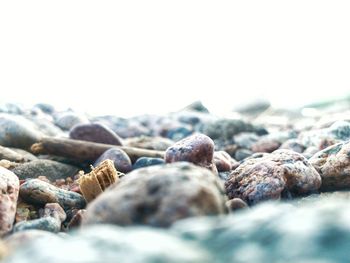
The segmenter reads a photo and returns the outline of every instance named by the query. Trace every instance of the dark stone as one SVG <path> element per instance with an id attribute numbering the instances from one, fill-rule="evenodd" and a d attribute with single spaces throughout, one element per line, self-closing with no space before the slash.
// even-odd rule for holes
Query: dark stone
<path id="1" fill-rule="evenodd" d="M 251 150 L 247 149 L 237 149 L 235 153 L 235 158 L 237 161 L 241 161 L 251 156 L 254 153 Z"/>
<path id="2" fill-rule="evenodd" d="M 92 142 L 109 144 L 116 145 L 122 145 L 122 140 L 119 136 L 106 126 L 102 124 L 98 123 L 93 123 L 91 124 L 80 124 L 76 125 L 71 129 L 69 134 L 70 138 L 78 140 L 90 141 Z"/>
<path id="3" fill-rule="evenodd" d="M 161 164 L 163 164 L 166 162 L 163 159 L 159 158 L 141 157 L 133 164 L 133 170 L 145 167 Z"/>
<path id="4" fill-rule="evenodd" d="M 129 157 L 123 150 L 116 148 L 111 148 L 106 151 L 95 161 L 94 166 L 96 167 L 103 161 L 108 159 L 112 160 L 117 171 L 124 173 L 126 173 L 132 170 L 132 165 L 131 161 Z"/>

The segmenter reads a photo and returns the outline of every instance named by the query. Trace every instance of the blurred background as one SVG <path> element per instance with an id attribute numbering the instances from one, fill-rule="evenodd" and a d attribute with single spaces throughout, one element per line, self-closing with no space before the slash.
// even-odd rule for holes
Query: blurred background
<path id="1" fill-rule="evenodd" d="M 221 114 L 256 100 L 268 101 L 273 107 L 294 108 L 314 102 L 339 100 L 349 95 L 350 73 L 350 21 L 348 1 L 181 1 L 1 1 L 0 6 L 0 101 L 33 104 L 40 102 L 50 103 L 59 108 L 71 108 L 93 114 L 114 114 L 120 116 L 130 116 L 147 113 L 162 114 L 179 109 L 196 100 L 201 100 L 211 112 Z"/>

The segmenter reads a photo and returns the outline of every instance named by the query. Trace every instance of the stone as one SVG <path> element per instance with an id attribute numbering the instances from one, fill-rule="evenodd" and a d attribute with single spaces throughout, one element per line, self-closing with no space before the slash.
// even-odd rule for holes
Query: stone
<path id="1" fill-rule="evenodd" d="M 246 208 L 248 208 L 248 207 L 247 203 L 242 200 L 243 199 L 238 198 L 234 198 L 232 199 L 227 201 L 226 204 L 231 212 L 232 212 Z"/>
<path id="2" fill-rule="evenodd" d="M 19 181 L 16 175 L 10 171 L 0 166 L 0 236 L 2 236 L 10 231 L 11 231 L 15 218 L 17 201 L 19 192 Z"/>
<path id="3" fill-rule="evenodd" d="M 25 150 L 16 148 L 8 148 L 10 149 L 18 154 L 22 156 L 23 162 L 27 162 L 37 160 L 38 158 L 36 156 Z"/>
<path id="4" fill-rule="evenodd" d="M 240 113 L 244 115 L 253 116 L 257 116 L 262 113 L 264 112 L 271 107 L 271 105 L 270 101 L 263 99 L 255 99 L 240 105 L 238 105 L 232 110 L 239 113 Z"/>
<path id="5" fill-rule="evenodd" d="M 281 144 L 278 142 L 274 140 L 267 138 L 260 138 L 256 143 L 252 145 L 251 150 L 255 153 L 263 152 L 268 153 L 270 153 L 276 150 L 280 147 Z"/>
<path id="6" fill-rule="evenodd" d="M 116 170 L 123 173 L 127 173 L 131 171 L 132 169 L 132 163 L 129 156 L 121 149 L 117 148 L 111 148 L 107 150 L 94 162 L 94 166 L 97 166 L 104 161 L 108 159 L 113 161 Z"/>
<path id="7" fill-rule="evenodd" d="M 223 151 L 218 151 L 214 152 L 214 162 L 218 172 L 222 172 L 229 171 L 238 167 L 239 165 L 239 163 L 230 156 L 227 152 Z"/>
<path id="8" fill-rule="evenodd" d="M 138 148 L 146 149 L 163 151 L 167 149 L 169 147 L 174 144 L 174 141 L 170 140 L 170 139 L 157 136 L 155 137 L 145 136 L 141 136 L 139 137 L 134 137 L 125 139 L 124 144 L 126 146 Z"/>
<path id="9" fill-rule="evenodd" d="M 283 193 L 292 196 L 306 195 L 318 191 L 321 185 L 321 178 L 319 174 L 306 158 L 300 154 L 289 150 L 278 150 L 270 154 L 256 154 L 245 160 L 231 173 L 230 178 L 225 182 L 226 192 L 229 199 L 240 198 L 251 206 L 259 202 L 272 199 L 280 199 Z"/>
<path id="10" fill-rule="evenodd" d="M 318 152 L 310 158 L 310 162 L 316 169 L 322 177 L 322 182 L 321 191 L 332 191 L 344 189 L 350 189 L 350 141 L 335 144 L 323 150 Z"/>
<path id="11" fill-rule="evenodd" d="M 20 195 L 22 199 L 26 202 L 33 204 L 42 205 L 49 203 L 57 203 L 66 210 L 73 208 L 85 208 L 85 201 L 82 195 L 75 192 L 65 190 L 57 187 L 46 182 L 42 181 L 38 179 L 29 179 L 23 183 L 20 187 Z"/>
<path id="12" fill-rule="evenodd" d="M 204 167 L 212 171 L 217 173 L 213 158 L 214 154 L 214 142 L 207 136 L 203 134 L 195 134 L 182 140 L 177 142 L 172 146 L 167 149 L 165 153 L 165 162 L 170 163 L 184 161 L 190 162 L 199 166 Z"/>
<path id="13" fill-rule="evenodd" d="M 14 262 L 23 263 L 29 262 L 44 263 L 50 262 L 51 263 L 68 263 L 73 262 L 77 263 L 94 262 L 114 262 L 125 263 L 130 262 L 141 263 L 207 263 L 212 262 L 213 258 L 197 245 L 190 241 L 184 240 L 173 234 L 162 230 L 143 227 L 131 228 L 123 228 L 109 225 L 103 225 L 99 226 L 92 226 L 81 231 L 76 231 L 63 239 L 58 237 L 41 239 L 37 238 L 31 242 L 25 243 L 21 246 L 17 247 L 16 251 L 9 256 L 4 263 L 10 263 Z"/>
<path id="14" fill-rule="evenodd" d="M 20 179 L 37 178 L 40 176 L 44 176 L 52 182 L 59 179 L 65 179 L 69 177 L 72 177 L 77 174 L 79 169 L 77 167 L 70 165 L 50 160 L 39 159 L 33 161 L 21 164 L 17 166 L 12 170 Z"/>
<path id="15" fill-rule="evenodd" d="M 47 114 L 52 114 L 56 111 L 55 110 L 54 106 L 51 105 L 46 103 L 38 103 L 34 105 L 34 108 L 38 108 L 43 112 Z"/>
<path id="16" fill-rule="evenodd" d="M 205 107 L 201 101 L 194 101 L 194 102 L 186 106 L 182 111 L 192 111 L 204 113 L 209 113 L 209 110 Z"/>
<path id="17" fill-rule="evenodd" d="M 137 169 L 150 166 L 162 164 L 165 164 L 165 161 L 163 159 L 159 158 L 143 157 L 139 157 L 133 165 L 132 169 L 134 170 Z"/>
<path id="18" fill-rule="evenodd" d="M 299 153 L 303 153 L 305 151 L 305 147 L 304 146 L 298 139 L 289 139 L 283 143 L 280 147 L 280 149 L 285 149 L 292 150 Z"/>
<path id="19" fill-rule="evenodd" d="M 74 214 L 72 218 L 69 222 L 68 225 L 68 229 L 71 230 L 75 228 L 80 227 L 84 219 L 84 214 L 85 216 L 86 210 L 84 209 L 80 209 Z"/>
<path id="20" fill-rule="evenodd" d="M 32 144 L 38 141 L 43 134 L 38 130 L 34 123 L 25 118 L 21 116 L 12 115 L 4 114 L 0 114 L 0 145 L 7 147 L 12 147 L 24 149 L 29 149 Z"/>
<path id="21" fill-rule="evenodd" d="M 90 122 L 86 116 L 81 114 L 76 113 L 71 111 L 68 111 L 66 112 L 55 114 L 55 124 L 63 130 L 68 131 L 74 126 L 80 124 L 85 124 L 90 123 Z"/>
<path id="22" fill-rule="evenodd" d="M 177 220 L 188 217 L 221 214 L 226 213 L 225 198 L 221 183 L 218 178 L 206 169 L 184 162 L 170 164 L 153 166 L 136 170 L 124 176 L 120 182 L 112 186 L 88 205 L 84 225 L 100 223 L 106 224 L 129 225 L 147 225 L 159 227 L 167 227 Z"/>
<path id="23" fill-rule="evenodd" d="M 251 132 L 243 132 L 234 136 L 234 143 L 240 148 L 249 149 L 259 140 L 259 136 L 255 133 Z"/>
<path id="24" fill-rule="evenodd" d="M 251 150 L 247 149 L 240 149 L 236 150 L 236 151 L 234 156 L 236 161 L 241 161 L 251 156 L 252 154 L 253 156 L 253 152 Z"/>
<path id="25" fill-rule="evenodd" d="M 9 148 L 1 146 L 0 147 L 0 160 L 3 159 L 13 162 L 23 162 L 24 160 L 23 156 Z"/>

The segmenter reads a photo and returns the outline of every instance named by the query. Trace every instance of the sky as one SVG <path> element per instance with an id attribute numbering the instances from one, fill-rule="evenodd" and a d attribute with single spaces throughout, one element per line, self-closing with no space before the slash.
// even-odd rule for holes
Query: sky
<path id="1" fill-rule="evenodd" d="M 67 107 L 95 114 L 111 114 L 126 116 L 148 113 L 164 113 L 179 109 L 195 100 L 200 100 L 214 112 L 230 111 L 233 107 L 255 99 L 267 98 L 277 107 L 294 107 L 316 100 L 343 96 L 350 93 L 350 1 L 298 1 L 202 1 L 151 1 L 64 1 L 0 1 L 0 101 L 28 104 L 47 102 L 62 108 Z"/>

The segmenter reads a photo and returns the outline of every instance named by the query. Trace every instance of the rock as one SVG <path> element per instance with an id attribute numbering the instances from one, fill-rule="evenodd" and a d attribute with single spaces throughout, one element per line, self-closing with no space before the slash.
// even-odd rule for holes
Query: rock
<path id="1" fill-rule="evenodd" d="M 256 100 L 249 101 L 249 102 L 242 105 L 240 105 L 236 106 L 233 110 L 244 115 L 252 116 L 256 116 L 264 112 L 271 107 L 271 103 L 267 100 L 261 99 L 254 99 Z"/>
<path id="2" fill-rule="evenodd" d="M 185 126 L 180 126 L 182 127 L 177 127 L 169 129 L 166 133 L 165 136 L 173 141 L 178 141 L 183 139 L 193 134 L 194 133 L 193 129 Z"/>
<path id="3" fill-rule="evenodd" d="M 219 179 L 206 169 L 184 162 L 153 166 L 136 170 L 124 176 L 120 183 L 114 185 L 89 204 L 87 208 L 85 224 L 106 223 L 122 225 L 145 224 L 160 227 L 167 227 L 177 220 L 188 217 L 208 215 L 221 214 L 226 212 L 225 199 Z"/>
<path id="4" fill-rule="evenodd" d="M 212 171 L 217 173 L 213 158 L 214 152 L 214 142 L 207 136 L 203 134 L 195 134 L 180 141 L 179 141 L 172 146 L 167 149 L 165 153 L 165 162 L 170 163 L 184 161 L 190 162 L 195 164 L 206 168 Z"/>
<path id="5" fill-rule="evenodd" d="M 141 168 L 156 165 L 163 164 L 166 162 L 163 159 L 159 158 L 141 157 L 138 159 L 137 159 L 132 168 L 133 170 Z"/>
<path id="6" fill-rule="evenodd" d="M 76 125 L 71 129 L 69 134 L 70 138 L 78 140 L 90 141 L 92 142 L 108 144 L 117 145 L 122 145 L 122 140 L 119 136 L 106 126 L 102 124 L 98 123 L 93 123 L 91 124 L 80 124 Z"/>
<path id="7" fill-rule="evenodd" d="M 13 223 L 15 218 L 17 201 L 18 197 L 19 189 L 19 181 L 16 175 L 10 171 L 0 166 L 0 237 L 7 233 L 12 229 Z"/>
<path id="8" fill-rule="evenodd" d="M 43 134 L 37 130 L 36 126 L 31 122 L 21 116 L 10 115 L 6 114 L 0 114 L 0 145 L 7 147 L 12 147 L 24 149 L 28 149 L 34 143 L 38 141 Z"/>
<path id="9" fill-rule="evenodd" d="M 321 191 L 331 191 L 345 189 L 350 189 L 350 141 L 347 142 L 344 142 L 333 145 L 317 153 L 312 157 L 310 158 L 310 162 L 316 169 L 322 177 L 322 182 Z"/>
<path id="10" fill-rule="evenodd" d="M 201 101 L 196 101 L 192 103 L 185 107 L 182 111 L 192 111 L 204 113 L 209 113 L 209 110 L 205 107 Z"/>
<path id="11" fill-rule="evenodd" d="M 299 153 L 303 153 L 305 151 L 305 147 L 302 144 L 298 139 L 289 139 L 283 143 L 280 147 L 280 149 L 285 149 L 292 150 Z"/>
<path id="12" fill-rule="evenodd" d="M 81 226 L 83 219 L 84 221 L 84 216 L 86 212 L 86 210 L 84 209 L 80 209 L 74 214 L 68 225 L 68 229 L 71 230 L 73 229 Z"/>
<path id="13" fill-rule="evenodd" d="M 3 159 L 14 162 L 23 162 L 24 160 L 23 156 L 9 148 L 1 146 L 0 147 L 0 160 Z"/>
<path id="14" fill-rule="evenodd" d="M 264 200 L 277 199 L 281 198 L 282 192 L 295 196 L 310 194 L 318 190 L 321 185 L 321 178 L 319 174 L 307 160 L 307 159 L 300 154 L 289 150 L 278 150 L 270 154 L 256 154 L 242 162 L 231 174 L 229 179 L 225 184 L 226 189 L 229 199 L 240 198 L 245 201 L 250 205 L 253 205 Z"/>
<path id="15" fill-rule="evenodd" d="M 238 167 L 239 165 L 239 163 L 230 156 L 227 152 L 223 151 L 217 151 L 215 152 L 214 153 L 214 162 L 216 167 L 219 173 L 220 172 L 229 171 Z"/>
<path id="16" fill-rule="evenodd" d="M 33 229 L 42 230 L 50 232 L 57 233 L 61 230 L 61 224 L 66 218 L 66 214 L 62 208 L 56 203 L 49 203 L 45 205 L 45 207 L 44 214 L 42 218 L 26 221 L 24 221 L 17 223 L 14 227 L 13 232 L 18 232 Z"/>
<path id="17" fill-rule="evenodd" d="M 132 164 L 130 159 L 128 155 L 122 150 L 118 148 L 111 148 L 106 151 L 95 161 L 94 166 L 97 166 L 102 162 L 108 159 L 113 161 L 115 167 L 117 171 L 124 173 L 129 173 L 132 169 Z"/>
<path id="18" fill-rule="evenodd" d="M 26 162 L 33 161 L 39 159 L 36 156 L 25 150 L 16 148 L 8 148 L 10 149 L 18 154 L 22 156 L 23 161 Z"/>
<path id="19" fill-rule="evenodd" d="M 172 227 L 172 231 L 189 241 L 199 242 L 206 251 L 215 256 L 215 262 L 254 262 L 258 263 L 303 262 L 341 263 L 348 261 L 348 245 L 350 241 L 350 230 L 348 222 L 350 207 L 348 199 L 327 199 L 307 203 L 300 206 L 282 203 L 268 202 L 225 217 L 218 217 L 189 219 L 178 222 Z"/>
<path id="20" fill-rule="evenodd" d="M 237 151 L 236 149 L 235 155 L 236 156 L 234 156 L 237 161 L 241 161 L 251 156 L 252 154 L 253 156 L 253 152 L 251 150 L 247 149 L 238 149 Z"/>
<path id="21" fill-rule="evenodd" d="M 126 146 L 145 149 L 158 150 L 162 151 L 167 149 L 169 147 L 174 144 L 174 141 L 173 141 L 169 139 L 157 136 L 155 137 L 143 136 L 139 136 L 141 137 L 134 137 L 125 139 L 124 144 Z"/>
<path id="22" fill-rule="evenodd" d="M 68 112 L 58 113 L 56 117 L 55 118 L 55 124 L 63 130 L 67 131 L 71 129 L 74 126 L 80 124 L 85 124 L 90 123 L 90 122 L 85 115 L 83 115 L 69 111 Z"/>
<path id="23" fill-rule="evenodd" d="M 16 223 L 29 220 L 36 219 L 39 217 L 38 214 L 38 209 L 34 206 L 30 204 L 28 204 L 22 201 L 18 201 L 17 204 L 15 219 L 15 221 Z"/>
<path id="24" fill-rule="evenodd" d="M 231 212 L 232 212 L 246 208 L 248 208 L 248 207 L 247 203 L 242 200 L 243 199 L 238 198 L 234 198 L 232 199 L 227 201 L 226 204 Z"/>
<path id="25" fill-rule="evenodd" d="M 46 103 L 37 103 L 39 104 L 35 104 L 34 107 L 34 108 L 38 108 L 43 112 L 47 114 L 53 114 L 55 112 L 55 108 L 51 105 Z"/>
<path id="26" fill-rule="evenodd" d="M 252 145 L 251 150 L 255 153 L 263 152 L 268 153 L 270 153 L 276 150 L 280 147 L 281 144 L 277 141 L 267 138 L 260 138 L 256 143 Z"/>
<path id="27" fill-rule="evenodd" d="M 157 229 L 153 229 L 144 227 L 132 228 L 125 228 L 104 225 L 86 228 L 63 239 L 35 239 L 33 242 L 25 244 L 18 248 L 16 252 L 9 256 L 4 263 L 24 263 L 28 262 L 47 263 L 49 258 L 50 263 L 69 263 L 73 261 L 77 263 L 90 262 L 117 262 L 124 263 L 128 262 L 159 263 L 206 263 L 213 262 L 211 257 L 203 250 L 193 242 L 184 240 L 170 233 Z M 53 247 L 55 251 L 61 253 L 53 253 Z"/>
<path id="28" fill-rule="evenodd" d="M 84 208 L 85 204 L 84 198 L 79 194 L 74 192 L 61 189 L 57 187 L 46 182 L 42 181 L 38 179 L 30 179 L 21 185 L 20 190 L 20 195 L 23 200 L 29 203 L 41 205 L 44 205 L 48 203 L 57 203 L 61 205 L 65 210 L 73 208 Z"/>
<path id="29" fill-rule="evenodd" d="M 259 140 L 259 136 L 255 133 L 251 132 L 243 132 L 234 136 L 234 141 L 236 145 L 240 148 L 249 149 Z"/>
<path id="30" fill-rule="evenodd" d="M 52 182 L 59 179 L 65 179 L 68 177 L 72 177 L 77 174 L 79 169 L 77 167 L 70 165 L 54 161 L 48 160 L 43 160 L 39 159 L 33 161 L 21 164 L 17 166 L 12 170 L 20 179 L 37 178 L 40 176 L 44 176 L 48 178 Z"/>
<path id="31" fill-rule="evenodd" d="M 41 118 L 37 117 L 35 118 L 31 118 L 31 119 L 35 125 L 36 125 L 38 130 L 39 130 L 47 136 L 64 136 L 64 132 L 50 121 L 44 118 Z"/>
<path id="32" fill-rule="evenodd" d="M 17 104 L 11 103 L 0 104 L 0 112 L 6 113 L 10 114 L 19 115 L 23 114 L 23 110 L 21 106 Z"/>

